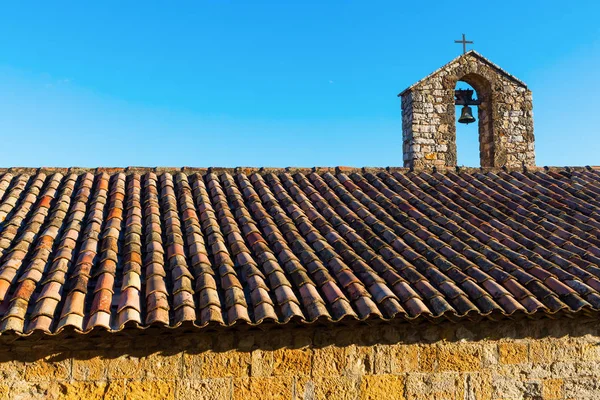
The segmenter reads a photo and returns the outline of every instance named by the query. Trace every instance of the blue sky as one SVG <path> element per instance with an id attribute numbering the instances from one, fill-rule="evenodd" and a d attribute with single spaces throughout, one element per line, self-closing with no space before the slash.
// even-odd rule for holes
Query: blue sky
<path id="1" fill-rule="evenodd" d="M 5 2 L 0 8 L 0 166 L 317 166 L 397 166 L 402 164 L 400 104 L 397 93 L 460 54 L 461 46 L 453 43 L 463 32 L 475 42 L 473 48 L 528 84 L 533 93 L 537 158 L 538 165 L 600 165 L 600 3 L 589 1 L 515 1 L 468 3 L 447 2 L 262 1 L 128 2 Z M 474 125 L 458 129 L 459 163 L 478 166 L 477 133 Z"/>

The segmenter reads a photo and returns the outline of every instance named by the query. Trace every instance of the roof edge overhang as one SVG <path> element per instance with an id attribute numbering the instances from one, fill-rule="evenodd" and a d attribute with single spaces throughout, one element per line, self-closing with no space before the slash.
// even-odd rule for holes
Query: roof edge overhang
<path id="1" fill-rule="evenodd" d="M 466 53 L 460 55 L 442 66 L 418 81 L 408 87 L 397 95 L 399 98 L 426 80 L 438 73 L 448 65 L 453 63 L 464 57 L 473 56 L 477 58 L 495 70 L 502 75 L 516 83 L 521 86 L 527 89 L 528 88 L 526 84 L 491 61 L 474 50 L 471 50 Z"/>

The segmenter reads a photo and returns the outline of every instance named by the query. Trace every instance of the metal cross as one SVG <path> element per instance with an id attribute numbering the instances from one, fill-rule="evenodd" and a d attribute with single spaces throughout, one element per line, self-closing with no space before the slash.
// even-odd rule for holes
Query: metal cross
<path id="1" fill-rule="evenodd" d="M 453 42 L 458 43 L 462 43 L 463 47 L 463 54 L 466 54 L 466 44 L 472 44 L 475 42 L 471 41 L 467 41 L 464 32 L 462 35 L 462 40 L 456 40 Z"/>

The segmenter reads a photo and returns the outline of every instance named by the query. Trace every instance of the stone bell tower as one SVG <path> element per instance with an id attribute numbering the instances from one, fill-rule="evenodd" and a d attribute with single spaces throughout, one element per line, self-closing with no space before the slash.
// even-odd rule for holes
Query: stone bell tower
<path id="1" fill-rule="evenodd" d="M 532 94 L 525 84 L 485 58 L 473 50 L 465 53 L 400 93 L 402 104 L 403 152 L 404 166 L 413 168 L 444 167 L 453 167 L 457 165 L 455 104 L 462 104 L 455 91 L 457 82 L 462 81 L 467 83 L 475 89 L 478 101 L 480 161 L 482 167 L 515 167 L 535 165 L 532 101 Z"/>

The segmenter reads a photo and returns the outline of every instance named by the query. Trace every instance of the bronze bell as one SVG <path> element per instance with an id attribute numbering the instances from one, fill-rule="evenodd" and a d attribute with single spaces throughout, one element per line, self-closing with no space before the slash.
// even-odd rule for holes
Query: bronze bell
<path id="1" fill-rule="evenodd" d="M 462 110 L 461 115 L 458 120 L 459 124 L 460 123 L 468 124 L 476 121 L 472 114 L 472 110 L 470 106 L 463 106 Z"/>

